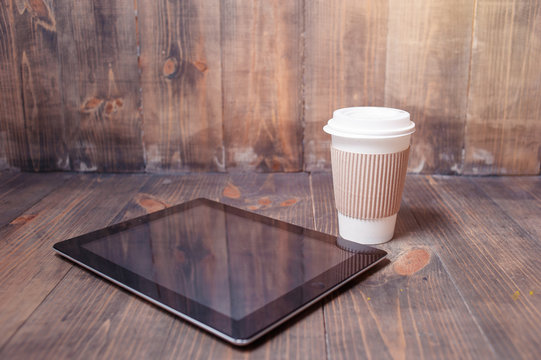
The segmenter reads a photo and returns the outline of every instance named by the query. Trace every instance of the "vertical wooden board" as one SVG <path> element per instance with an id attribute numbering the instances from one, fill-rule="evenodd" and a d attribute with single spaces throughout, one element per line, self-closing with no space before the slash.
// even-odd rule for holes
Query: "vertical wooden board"
<path id="1" fill-rule="evenodd" d="M 27 154 L 27 143 L 24 134 L 24 127 L 23 106 L 21 94 L 20 73 L 18 65 L 17 43 L 15 35 L 16 34 L 14 16 L 15 10 L 13 1 L 3 3 L 0 9 L 0 92 L 1 96 L 0 115 L 0 169 L 4 169 L 11 166 L 18 167 L 31 167 Z"/>
<path id="2" fill-rule="evenodd" d="M 301 63 L 303 17 L 301 0 L 282 2 L 275 0 L 270 1 L 256 0 L 247 1 L 223 0 L 221 10 L 223 101 L 224 142 L 226 147 L 226 166 L 231 169 L 264 171 L 302 171 L 302 88 Z"/>
<path id="3" fill-rule="evenodd" d="M 540 276 L 541 268 L 539 239 L 534 238 L 507 215 L 489 198 L 475 187 L 468 178 L 452 177 L 435 178 L 429 177 L 422 181 L 406 183 L 404 198 L 412 207 L 417 221 L 428 237 L 432 239 L 442 260 L 469 307 L 470 311 L 494 348 L 496 353 L 502 358 L 535 358 L 539 351 L 538 341 L 541 335 L 540 316 L 541 298 L 537 295 L 541 286 Z"/>
<path id="4" fill-rule="evenodd" d="M 220 11 L 220 0 L 197 1 L 193 0 L 174 1 L 160 0 L 158 1 L 139 1 L 138 12 L 141 56 L 142 88 L 144 143 L 146 155 L 146 171 L 189 171 L 193 170 L 214 171 L 225 171 L 222 126 L 222 113 Z"/>
<path id="5" fill-rule="evenodd" d="M 471 67 L 471 83 L 469 91 L 464 173 L 469 174 L 539 174 L 541 161 L 541 103 L 538 98 L 541 91 L 541 68 L 539 64 L 541 56 L 541 33 L 538 26 L 541 21 L 541 3 L 537 1 L 492 1 L 478 0 L 475 20 Z"/>
<path id="6" fill-rule="evenodd" d="M 7 170 L 11 168 L 12 168 L 8 160 L 8 154 L 7 156 L 6 146 L 7 138 L 6 133 L 1 130 L 2 126 L 0 120 L 0 171 Z"/>
<path id="7" fill-rule="evenodd" d="M 306 25 L 304 55 L 304 119 L 306 126 L 304 133 L 304 166 L 307 171 L 330 169 L 330 136 L 323 132 L 322 128 L 332 116 L 334 110 L 345 107 L 358 106 L 382 106 L 384 102 L 387 32 L 388 2 L 373 0 L 344 0 L 331 2 L 318 0 L 305 2 Z"/>
<path id="8" fill-rule="evenodd" d="M 485 336 L 469 313 L 468 308 L 438 255 L 432 247 L 433 241 L 419 225 L 409 204 L 403 203 L 397 219 L 395 234 L 392 241 L 376 246 L 387 251 L 392 262 L 386 266 L 378 266 L 376 272 L 372 271 L 337 294 L 324 304 L 325 324 L 330 358 L 449 358 L 460 352 L 462 358 L 472 358 L 495 357 Z M 317 230 L 338 234 L 336 211 L 332 195 L 332 181 L 329 173 L 313 173 L 311 177 Z M 407 183 L 419 181 L 418 177 L 408 176 Z"/>
<path id="9" fill-rule="evenodd" d="M 2 94 L 2 106 L 0 122 L 1 138 L 6 140 L 8 158 L 11 164 L 22 169 L 33 171 L 65 169 L 64 161 L 67 151 L 65 146 L 64 121 L 62 109 L 62 97 L 57 40 L 57 17 L 51 0 L 36 0 L 34 1 L 11 1 L 2 7 L 2 45 L 3 49 L 1 58 L 2 70 L 2 83 L 0 90 Z"/>
<path id="10" fill-rule="evenodd" d="M 443 0 L 433 0 L 428 2 L 423 0 L 410 1 L 390 0 L 389 5 L 387 57 L 385 92 L 385 105 L 408 111 L 417 126 L 410 155 L 409 171 L 428 173 L 460 173 L 462 169 L 462 152 L 464 141 L 464 127 L 466 115 L 468 75 L 473 13 L 473 0 L 463 0 L 451 2 Z"/>
<path id="11" fill-rule="evenodd" d="M 66 141 L 69 151 L 69 156 L 66 160 L 71 170 L 82 171 L 140 171 L 144 169 L 143 147 L 141 138 L 140 101 L 140 78 L 137 60 L 137 50 L 134 5 L 134 0 L 119 0 L 115 1 L 101 0 L 86 0 L 78 1 L 60 0 L 55 2 L 59 40 L 59 51 L 62 68 L 62 85 L 64 92 L 64 113 L 66 121 Z"/>

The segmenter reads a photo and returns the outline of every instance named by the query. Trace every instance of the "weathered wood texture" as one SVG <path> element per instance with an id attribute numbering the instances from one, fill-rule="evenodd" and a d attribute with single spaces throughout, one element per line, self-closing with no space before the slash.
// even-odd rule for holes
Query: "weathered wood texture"
<path id="1" fill-rule="evenodd" d="M 331 117 L 333 110 L 345 107 L 358 106 L 384 106 L 387 35 L 388 2 L 375 0 L 359 1 L 347 0 L 335 2 L 318 1 L 305 1 L 306 25 L 305 35 L 304 100 L 305 110 L 304 153 L 305 169 L 312 170 L 330 169 L 330 136 L 323 132 L 322 128 Z"/>
<path id="2" fill-rule="evenodd" d="M 2 212 L 0 212 L 0 228 L 5 225 L 10 223 L 14 224 L 31 220 L 33 215 L 19 217 L 24 211 L 39 201 L 48 194 L 54 190 L 60 187 L 69 179 L 74 175 L 63 173 L 40 174 L 16 173 L 4 172 L 0 174 L 0 208 L 2 208 Z"/>
<path id="3" fill-rule="evenodd" d="M 539 240 L 539 212 L 541 208 L 540 177 L 512 178 L 471 178 L 408 176 L 394 240 L 379 247 L 388 251 L 390 260 L 247 349 L 237 349 L 70 263 L 53 254 L 51 247 L 54 242 L 116 222 L 167 207 L 202 195 L 253 211 L 334 234 L 338 231 L 330 174 L 222 174 L 173 176 L 125 175 L 102 176 L 84 175 L 39 175 L 2 172 L 0 176 L 0 214 L 11 205 L 1 201 L 17 193 L 29 194 L 20 203 L 18 213 L 5 220 L 0 230 L 0 334 L 0 358 L 179 358 L 345 358 L 455 358 L 537 358 L 539 354 L 541 291 L 541 246 Z"/>
<path id="4" fill-rule="evenodd" d="M 15 35 L 16 35 L 14 16 L 14 4 L 9 2 L 0 7 L 0 91 L 1 95 L 0 116 L 0 169 L 8 168 L 12 166 L 22 168 L 29 168 L 26 163 L 20 162 L 30 158 L 26 148 L 27 140 L 23 133 L 24 121 L 19 68 Z"/>
<path id="5" fill-rule="evenodd" d="M 61 84 L 64 96 L 64 115 L 65 119 L 64 140 L 69 150 L 66 158 L 59 160 L 64 168 L 80 171 L 140 171 L 144 169 L 143 149 L 141 137 L 140 98 L 140 85 L 137 58 L 137 42 L 133 0 L 120 0 L 78 1 L 60 0 L 55 2 L 57 28 L 59 35 L 59 54 L 62 70 L 62 80 Z"/>
<path id="6" fill-rule="evenodd" d="M 72 267 L 47 298 L 1 351 L 0 356 L 19 357 L 21 347 L 28 349 L 27 355 L 41 357 L 76 357 L 152 358 L 240 358 L 249 354 L 255 358 L 318 357 L 325 353 L 325 337 L 321 307 L 316 307 L 288 325 L 286 332 L 274 332 L 264 338 L 265 346 L 256 346 L 246 350 L 234 348 L 165 312 L 77 267 Z M 208 197 L 249 209 L 259 205 L 258 211 L 272 217 L 303 223 L 312 222 L 312 206 L 308 175 L 291 174 L 261 175 L 253 174 L 233 177 L 216 175 L 193 175 L 178 177 L 153 177 L 148 179 L 119 214 L 115 218 L 114 222 L 164 208 L 200 196 Z M 45 327 L 57 329 L 42 337 L 28 336 Z M 49 257 L 58 262 L 64 262 L 53 254 L 49 246 Z M 83 301 L 73 301 L 75 295 Z"/>
<path id="7" fill-rule="evenodd" d="M 464 173 L 469 174 L 539 174 L 541 162 L 541 103 L 538 98 L 541 93 L 541 67 L 538 62 L 541 57 L 541 30 L 539 26 L 541 19 L 541 3 L 537 1 L 516 2 L 508 0 L 502 1 L 478 0 L 477 5 L 472 46 L 471 79 L 468 101 L 468 108 Z"/>
<path id="8" fill-rule="evenodd" d="M 223 115 L 224 139 L 227 167 L 243 170 L 276 171 L 302 171 L 302 45 L 301 38 L 303 22 L 302 0 L 294 0 L 285 2 L 257 0 L 242 2 L 230 0 L 223 0 L 221 9 L 222 37 L 223 89 Z"/>
<path id="9" fill-rule="evenodd" d="M 483 332 L 479 329 L 475 319 L 465 315 L 469 310 L 453 280 L 437 252 L 432 239 L 418 222 L 416 216 L 415 205 L 403 202 L 398 217 L 394 239 L 390 242 L 379 246 L 388 252 L 392 262 L 352 288 L 340 292 L 324 305 L 324 310 L 329 352 L 339 358 L 393 358 L 453 358 L 459 354 L 464 358 L 491 358 L 495 356 Z M 311 177 L 317 230 L 338 234 L 337 218 L 332 193 L 332 181 L 329 174 L 315 174 Z M 418 182 L 420 178 L 414 178 L 413 182 Z"/>
<path id="10" fill-rule="evenodd" d="M 462 152 L 464 141 L 464 127 L 466 111 L 466 105 L 473 13 L 472 1 L 464 0 L 449 2 L 441 0 L 427 2 L 423 0 L 410 1 L 390 0 L 389 10 L 386 77 L 385 86 L 385 105 L 406 110 L 410 113 L 417 127 L 413 140 L 409 169 L 414 172 L 439 173 L 460 173 L 462 164 Z"/>
<path id="11" fill-rule="evenodd" d="M 431 238 L 450 275 L 466 301 L 470 312 L 489 341 L 496 354 L 502 358 L 536 358 L 539 354 L 538 340 L 541 334 L 539 309 L 541 305 L 539 272 L 541 268 L 540 254 L 541 248 L 540 239 L 527 231 L 482 191 L 469 178 L 435 178 L 429 177 L 419 181 L 407 183 L 404 195 L 407 203 L 415 204 L 416 218 L 424 233 Z M 513 179 L 509 178 L 505 184 L 514 189 Z M 517 203 L 522 201 L 516 198 Z"/>
<path id="12" fill-rule="evenodd" d="M 339 0 L 334 2 L 297 0 L 287 2 L 256 0 L 245 2 L 229 0 L 136 1 L 3 0 L 0 19 L 0 168 L 12 167 L 28 171 L 61 170 L 123 172 L 254 171 L 261 172 L 330 170 L 330 137 L 321 130 L 336 108 L 365 105 L 398 107 L 410 112 L 417 125 L 409 168 L 410 172 L 453 174 L 539 174 L 541 159 L 541 106 L 537 96 L 541 91 L 541 72 L 537 59 L 541 57 L 540 3 L 504 0 L 416 1 Z"/>
<path id="13" fill-rule="evenodd" d="M 0 289 L 0 304 L 0 320 L 3 335 L 0 339 L 0 347 L 5 345 L 43 300 L 66 274 L 71 269 L 70 265 L 53 255 L 52 246 L 55 242 L 106 226 L 147 179 L 139 176 L 128 176 L 121 178 L 106 176 L 87 176 L 79 175 L 69 180 L 66 184 L 26 210 L 6 227 L 0 228 Z"/>
<path id="14" fill-rule="evenodd" d="M 204 170 L 223 171 L 225 167 L 222 139 L 222 72 L 220 38 L 220 0 L 197 1 L 193 0 L 172 2 L 165 0 L 159 1 L 139 1 L 138 16 L 141 55 L 140 60 L 142 76 L 142 98 L 144 119 L 143 136 L 146 152 L 146 167 L 147 171 L 188 170 Z"/>
<path id="15" fill-rule="evenodd" d="M 4 147 L 10 164 L 15 167 L 34 171 L 45 170 L 63 169 L 63 165 L 57 160 L 65 158 L 67 151 L 64 141 L 64 122 L 62 102 L 62 85 L 60 75 L 60 64 L 58 54 L 58 32 L 52 0 L 18 1 L 8 0 L 2 2 L 0 13 L 0 41 L 2 48 L 0 58 L 0 89 L 1 93 L 0 118 L 0 141 L 6 142 L 0 147 Z"/>

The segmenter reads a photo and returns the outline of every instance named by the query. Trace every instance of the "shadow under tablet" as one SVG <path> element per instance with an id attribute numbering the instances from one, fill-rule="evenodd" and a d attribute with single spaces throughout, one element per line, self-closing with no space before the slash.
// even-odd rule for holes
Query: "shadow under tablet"
<path id="1" fill-rule="evenodd" d="M 247 345 L 299 312 L 357 276 L 383 259 L 387 252 L 366 246 L 353 252 L 343 250 L 336 246 L 336 237 L 270 218 L 206 199 L 197 199 L 186 203 L 143 216 L 55 244 L 53 249 L 71 260 L 165 309 L 236 345 Z"/>

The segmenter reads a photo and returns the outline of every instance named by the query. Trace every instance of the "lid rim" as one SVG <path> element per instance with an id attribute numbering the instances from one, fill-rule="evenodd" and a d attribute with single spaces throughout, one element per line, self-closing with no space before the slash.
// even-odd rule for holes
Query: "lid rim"
<path id="1" fill-rule="evenodd" d="M 333 127 L 328 124 L 323 127 L 323 130 L 330 135 L 339 136 L 346 138 L 388 138 L 405 136 L 413 134 L 416 131 L 414 122 L 410 122 L 411 124 L 406 128 L 401 129 L 388 131 L 368 132 L 360 133 L 362 132 L 349 132 L 339 129 Z"/>
<path id="2" fill-rule="evenodd" d="M 414 132 L 415 124 L 410 118 L 410 114 L 406 111 L 394 108 L 371 106 L 362 106 L 358 107 L 349 107 L 338 109 L 333 112 L 333 117 L 327 123 L 323 130 L 332 135 L 354 138 L 384 138 L 408 135 Z"/>
<path id="3" fill-rule="evenodd" d="M 370 106 L 358 106 L 354 107 L 347 107 L 338 109 L 333 112 L 333 117 L 338 117 L 342 118 L 355 119 L 358 117 L 353 114 L 356 111 L 363 111 L 378 110 L 387 114 L 362 114 L 362 118 L 370 120 L 375 120 L 379 119 L 383 117 L 390 121 L 403 120 L 410 120 L 410 114 L 403 110 L 395 108 L 388 107 Z"/>

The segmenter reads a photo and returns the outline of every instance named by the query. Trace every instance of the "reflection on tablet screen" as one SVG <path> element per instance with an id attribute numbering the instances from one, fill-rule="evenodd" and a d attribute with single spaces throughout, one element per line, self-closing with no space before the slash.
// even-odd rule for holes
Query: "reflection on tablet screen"
<path id="1" fill-rule="evenodd" d="M 242 318 L 317 276 L 355 254 L 337 249 L 334 243 L 311 237 L 309 232 L 305 233 L 277 222 L 278 226 L 247 218 L 246 213 L 225 211 L 218 206 L 207 206 L 197 203 L 188 209 L 85 243 L 82 247 L 141 276 L 237 320 Z"/>

